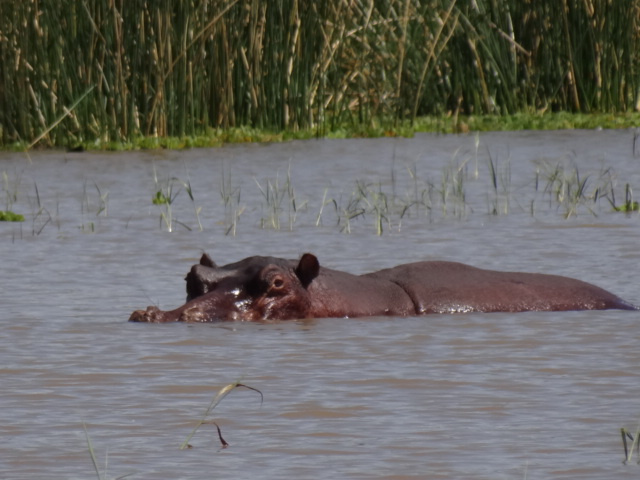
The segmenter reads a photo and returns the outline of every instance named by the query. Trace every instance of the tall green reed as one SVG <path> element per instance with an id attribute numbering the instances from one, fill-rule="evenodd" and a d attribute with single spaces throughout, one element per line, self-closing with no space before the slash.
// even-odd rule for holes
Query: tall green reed
<path id="1" fill-rule="evenodd" d="M 211 128 L 245 126 L 277 130 L 316 129 L 319 135 L 346 125 L 375 128 L 423 115 L 507 113 L 553 110 L 620 112 L 640 109 L 640 1 L 564 0 L 545 2 L 510 0 L 398 0 L 334 2 L 235 0 L 192 0 L 188 2 L 103 0 L 62 0 L 55 2 L 24 1 L 0 3 L 0 144 L 14 142 L 68 145 L 93 142 L 130 141 L 140 136 L 180 136 L 206 134 Z"/>

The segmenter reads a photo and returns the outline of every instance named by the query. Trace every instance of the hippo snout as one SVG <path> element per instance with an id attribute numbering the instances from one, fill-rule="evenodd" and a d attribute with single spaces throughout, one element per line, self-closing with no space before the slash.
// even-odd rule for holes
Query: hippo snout
<path id="1" fill-rule="evenodd" d="M 145 310 L 137 310 L 132 313 L 128 321 L 135 322 L 162 322 L 163 312 L 155 306 L 150 306 Z"/>

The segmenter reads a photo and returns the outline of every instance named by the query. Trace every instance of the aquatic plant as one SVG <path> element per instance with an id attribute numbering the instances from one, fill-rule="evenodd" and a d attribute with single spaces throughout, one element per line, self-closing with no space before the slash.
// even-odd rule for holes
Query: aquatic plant
<path id="1" fill-rule="evenodd" d="M 538 191 L 543 181 L 542 194 L 547 197 L 550 207 L 556 206 L 556 208 L 564 210 L 563 215 L 567 218 L 578 214 L 579 208 L 584 208 L 593 216 L 598 215 L 594 208 L 600 199 L 606 197 L 604 192 L 612 191 L 611 169 L 605 169 L 596 174 L 583 175 L 573 161 L 568 161 L 553 162 L 542 160 L 537 162 L 535 185 L 535 190 Z"/>
<path id="2" fill-rule="evenodd" d="M 11 180 L 6 171 L 2 171 L 2 180 L 3 191 L 5 195 L 5 210 L 10 212 L 13 208 L 13 204 L 18 201 L 18 190 L 20 186 L 21 182 L 21 174 L 16 172 Z"/>
<path id="3" fill-rule="evenodd" d="M 35 203 L 31 197 L 30 200 L 32 211 L 31 217 L 32 219 L 32 236 L 39 236 L 47 225 L 54 219 L 50 211 L 42 203 L 37 185 L 34 181 Z M 57 227 L 60 227 L 59 222 Z"/>
<path id="4" fill-rule="evenodd" d="M 637 456 L 640 457 L 640 424 L 636 429 L 634 434 L 623 427 L 621 430 L 621 434 L 625 455 L 625 459 L 623 462 L 624 464 L 631 462 L 634 450 L 636 450 Z M 631 440 L 632 444 L 628 449 L 627 439 Z"/>
<path id="5" fill-rule="evenodd" d="M 174 226 L 174 222 L 172 205 L 181 190 L 174 188 L 178 179 L 174 177 L 169 178 L 162 182 L 159 181 L 156 171 L 154 166 L 154 172 L 155 194 L 152 198 L 152 203 L 157 206 L 161 207 L 160 216 L 160 225 L 164 224 L 167 231 L 172 233 Z"/>
<path id="6" fill-rule="evenodd" d="M 461 161 L 455 154 L 447 165 L 442 171 L 439 192 L 440 204 L 443 216 L 447 217 L 450 213 L 457 217 L 462 218 L 467 214 L 467 208 L 465 184 L 466 175 L 466 168 L 469 158 Z"/>
<path id="7" fill-rule="evenodd" d="M 94 448 L 89 435 L 86 425 L 83 422 L 83 427 L 88 450 L 95 472 L 97 476 L 98 480 L 107 480 L 108 458 L 108 452 L 105 459 L 105 464 L 104 471 L 101 471 L 100 467 L 99 467 Z M 123 479 L 134 475 L 134 473 L 130 473 L 128 474 L 122 475 L 115 478 L 115 480 Z"/>
<path id="8" fill-rule="evenodd" d="M 187 177 L 187 181 L 181 181 L 182 185 L 184 189 L 187 193 L 194 209 L 194 213 L 198 224 L 199 231 L 203 231 L 203 227 L 200 218 L 200 214 L 202 207 L 196 205 L 194 194 L 191 184 L 189 173 L 185 164 L 185 172 Z"/>
<path id="9" fill-rule="evenodd" d="M 232 186 L 231 172 L 223 166 L 220 184 L 220 194 L 224 208 L 224 215 L 225 235 L 236 235 L 238 222 L 240 217 L 245 212 L 245 207 L 240 205 L 241 194 L 241 190 L 239 186 Z"/>
<path id="10" fill-rule="evenodd" d="M 325 186 L 321 196 L 300 199 L 291 166 L 283 176 L 279 171 L 274 177 L 261 180 L 253 179 L 255 186 L 249 197 L 254 199 L 254 205 L 241 203 L 247 186 L 234 180 L 231 167 L 224 165 L 217 180 L 222 210 L 216 212 L 207 190 L 200 192 L 192 182 L 186 166 L 184 179 L 171 175 L 164 177 L 154 167 L 151 199 L 152 211 L 159 213 L 159 229 L 171 232 L 180 226 L 187 230 L 208 228 L 201 218 L 203 204 L 212 206 L 215 225 L 222 225 L 225 235 L 237 235 L 240 218 L 266 229 L 293 230 L 297 225 L 328 226 L 350 235 L 357 228 L 368 228 L 377 235 L 440 221 L 463 220 L 477 214 L 500 215 L 528 212 L 533 216 L 548 215 L 570 218 L 586 213 L 592 217 L 613 211 L 631 215 L 640 210 L 631 181 L 622 182 L 613 168 L 587 169 L 579 167 L 577 160 L 570 156 L 557 159 L 536 159 L 532 177 L 519 179 L 514 187 L 511 175 L 511 160 L 508 154 L 500 156 L 488 151 L 479 156 L 479 142 L 468 151 L 456 151 L 440 169 L 427 164 L 420 168 L 429 168 L 429 175 L 420 174 L 416 163 L 391 168 L 390 174 L 368 180 L 356 179 L 340 192 Z M 24 183 L 19 175 L 14 179 L 4 171 L 3 183 L 4 203 L 12 208 L 0 210 L 0 221 L 30 221 L 32 235 L 38 236 L 52 223 L 61 229 L 60 202 L 53 205 L 41 197 L 38 184 L 34 182 L 32 195 L 22 195 L 18 186 Z M 110 214 L 110 192 L 95 182 L 84 181 L 80 203 L 82 219 L 77 228 L 86 232 L 95 232 Z M 184 212 L 187 201 L 193 210 L 195 220 L 176 219 L 176 211 Z M 25 198 L 31 213 L 20 216 L 18 207 Z"/>
<path id="11" fill-rule="evenodd" d="M 152 198 L 152 203 L 160 207 L 160 225 L 164 225 L 168 232 L 172 232 L 176 224 L 181 226 L 188 230 L 193 230 L 188 225 L 183 222 L 176 219 L 173 214 L 173 210 L 172 206 L 182 189 L 186 191 L 193 206 L 195 215 L 200 232 L 203 228 L 200 219 L 200 215 L 201 207 L 196 206 L 195 198 L 187 170 L 187 182 L 177 177 L 168 177 L 163 181 L 159 181 L 155 166 L 154 167 L 154 174 L 155 194 Z"/>
<path id="12" fill-rule="evenodd" d="M 294 136 L 305 129 L 318 136 L 348 130 L 366 135 L 396 134 L 425 114 L 435 117 L 436 128 L 464 130 L 470 122 L 465 116 L 492 115 L 554 111 L 593 112 L 632 112 L 638 102 L 638 69 L 640 62 L 639 0 L 608 3 L 605 9 L 595 0 L 566 0 L 559 2 L 522 2 L 518 0 L 477 0 L 469 3 L 444 0 L 367 2 L 362 0 L 301 4 L 299 0 L 264 2 L 258 0 L 125 2 L 104 0 L 43 2 L 28 0 L 0 3 L 0 30 L 3 34 L 0 62 L 7 72 L 0 79 L 0 144 L 83 145 L 137 142 L 146 137 L 153 146 L 169 135 L 188 147 L 189 138 L 215 136 L 218 129 L 234 128 L 233 139 L 255 139 L 255 128 L 265 129 L 271 136 Z"/>
<path id="13" fill-rule="evenodd" d="M 625 200 L 623 204 L 617 206 L 615 199 L 615 193 L 613 187 L 611 190 L 611 197 L 609 200 L 611 204 L 614 211 L 626 213 L 636 212 L 640 211 L 640 206 L 639 202 L 633 200 L 633 194 L 632 189 L 629 183 L 625 183 Z"/>
<path id="14" fill-rule="evenodd" d="M 490 183 L 492 187 L 489 204 L 489 213 L 493 215 L 505 215 L 509 213 L 510 206 L 511 186 L 511 172 L 510 159 L 507 157 L 506 164 L 501 167 L 498 157 L 494 160 L 490 154 L 488 160 Z"/>
<path id="15" fill-rule="evenodd" d="M 219 426 L 215 422 L 208 420 L 209 415 L 224 398 L 232 391 L 237 388 L 245 388 L 259 393 L 261 398 L 261 406 L 264 398 L 262 392 L 257 389 L 236 381 L 221 388 L 214 397 L 200 420 L 191 432 L 180 446 L 180 449 L 190 448 L 189 442 L 203 424 L 212 423 L 217 427 L 219 438 L 224 448 L 229 445 L 222 437 Z"/>
<path id="16" fill-rule="evenodd" d="M 4 211 L 0 210 L 0 221 L 13 222 L 24 222 L 24 216 L 20 214 L 17 214 L 13 212 L 8 210 Z"/>
<path id="17" fill-rule="evenodd" d="M 276 230 L 281 230 L 281 214 L 286 207 L 288 229 L 292 230 L 299 210 L 306 207 L 307 202 L 298 203 L 292 183 L 291 178 L 291 169 L 289 165 L 286 178 L 283 184 L 280 180 L 279 172 L 276 176 L 275 180 L 267 179 L 264 188 L 256 178 L 254 180 L 264 200 L 263 208 L 263 214 L 260 223 L 261 228 L 272 228 Z M 266 217 L 264 213 L 265 208 L 267 210 Z"/>
<path id="18" fill-rule="evenodd" d="M 93 196 L 88 192 L 86 181 L 83 185 L 83 194 L 81 204 L 81 213 L 95 213 L 95 216 L 108 216 L 108 204 L 109 194 L 108 190 L 103 192 L 96 182 L 92 182 L 97 196 L 94 204 Z"/>

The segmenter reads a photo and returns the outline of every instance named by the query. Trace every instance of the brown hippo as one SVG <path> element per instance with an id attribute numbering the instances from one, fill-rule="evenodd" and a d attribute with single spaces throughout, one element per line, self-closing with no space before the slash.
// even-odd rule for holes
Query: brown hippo
<path id="1" fill-rule="evenodd" d="M 161 322 L 182 321 L 186 322 L 279 320 L 326 317 L 411 316 L 438 313 L 549 311 L 612 309 L 634 310 L 634 306 L 598 287 L 579 280 L 553 275 L 490 271 L 453 262 L 429 261 L 407 264 L 359 276 L 322 267 L 314 255 L 306 252 L 299 261 L 268 257 L 252 257 L 218 268 L 206 253 L 187 275 L 187 303 L 173 311 L 163 311 L 153 306 L 132 313 L 129 320 L 141 322 Z"/>

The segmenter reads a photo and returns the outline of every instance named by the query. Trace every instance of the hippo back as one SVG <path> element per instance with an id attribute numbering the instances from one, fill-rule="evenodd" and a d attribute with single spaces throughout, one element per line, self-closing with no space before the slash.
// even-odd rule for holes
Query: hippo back
<path id="1" fill-rule="evenodd" d="M 433 261 L 408 264 L 368 274 L 369 277 L 388 280 L 402 287 L 414 302 L 417 314 L 469 312 L 473 311 L 488 312 L 555 311 L 602 309 L 633 309 L 636 308 L 616 296 L 594 285 L 578 280 L 556 275 L 494 271 L 481 269 L 454 262 Z"/>

